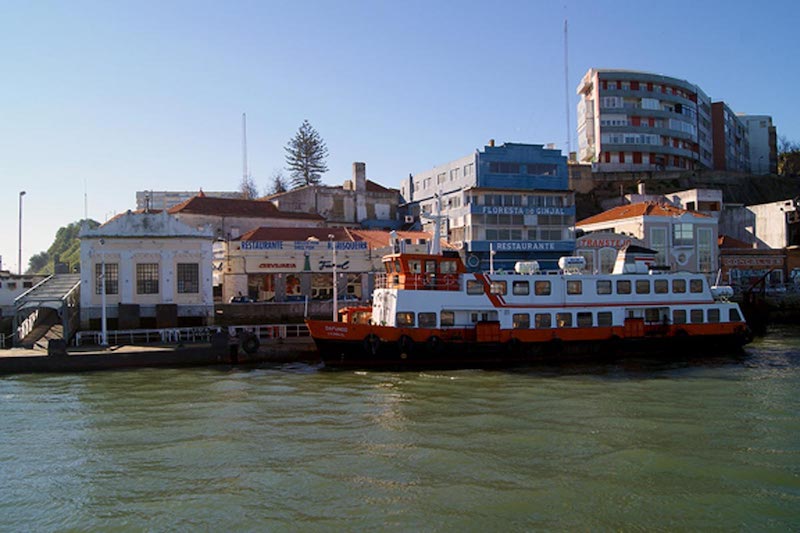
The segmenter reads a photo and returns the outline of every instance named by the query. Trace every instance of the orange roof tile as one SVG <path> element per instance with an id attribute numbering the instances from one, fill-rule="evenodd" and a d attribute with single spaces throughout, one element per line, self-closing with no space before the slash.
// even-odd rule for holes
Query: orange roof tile
<path id="1" fill-rule="evenodd" d="M 687 213 L 694 217 L 703 218 L 710 218 L 710 216 L 699 212 L 690 211 L 666 204 L 651 202 L 643 202 L 627 205 L 619 206 L 582 220 L 576 223 L 577 226 L 586 225 L 645 216 L 661 216 L 678 217 Z"/>
<path id="2" fill-rule="evenodd" d="M 169 209 L 169 214 L 198 214 L 214 216 L 231 216 L 255 218 L 284 218 L 314 220 L 325 220 L 320 215 L 308 213 L 298 213 L 281 211 L 269 201 L 210 197 L 203 195 L 197 195 Z"/>
<path id="3" fill-rule="evenodd" d="M 348 229 L 349 233 L 352 235 L 354 240 L 359 241 L 366 241 L 369 248 L 374 249 L 383 248 L 389 246 L 390 232 L 379 230 Z M 415 243 L 421 239 L 430 240 L 431 234 L 427 232 L 419 231 L 396 231 L 398 238 L 402 240 L 410 239 Z M 442 239 L 441 243 L 442 249 L 456 249 L 451 245 Z"/>
<path id="4" fill-rule="evenodd" d="M 263 226 L 242 234 L 238 240 L 251 241 L 304 241 L 312 238 L 321 241 L 328 241 L 329 235 L 333 235 L 335 241 L 350 241 L 354 240 L 344 228 L 300 228 L 278 227 L 263 227 Z"/>

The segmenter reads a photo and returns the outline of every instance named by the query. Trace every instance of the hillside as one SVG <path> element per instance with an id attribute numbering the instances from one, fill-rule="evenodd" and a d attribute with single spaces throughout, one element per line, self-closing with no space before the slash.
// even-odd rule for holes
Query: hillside
<path id="1" fill-rule="evenodd" d="M 78 237 L 81 227 L 82 221 L 77 221 L 58 229 L 53 242 L 47 251 L 36 254 L 30 258 L 27 273 L 32 274 L 53 274 L 54 264 L 57 261 L 69 264 L 70 271 L 77 271 L 80 267 L 80 241 Z M 99 223 L 89 218 L 88 223 L 91 229 L 98 227 Z"/>
<path id="2" fill-rule="evenodd" d="M 578 221 L 620 204 L 619 199 L 621 195 L 635 193 L 639 182 L 644 181 L 647 194 L 662 194 L 695 188 L 718 189 L 723 192 L 723 202 L 727 204 L 738 204 L 751 205 L 794 198 L 800 196 L 800 177 L 754 176 L 735 176 L 718 173 L 704 173 L 696 172 L 664 177 L 631 178 L 603 181 L 587 194 L 576 193 L 576 217 Z"/>

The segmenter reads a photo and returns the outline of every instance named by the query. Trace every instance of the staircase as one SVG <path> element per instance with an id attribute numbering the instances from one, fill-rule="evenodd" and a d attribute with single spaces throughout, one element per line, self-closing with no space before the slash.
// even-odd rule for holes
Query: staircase
<path id="1" fill-rule="evenodd" d="M 77 315 L 80 296 L 80 274 L 58 274 L 49 277 L 15 299 L 15 327 L 19 340 L 17 344 L 30 349 L 35 348 L 46 349 L 50 339 L 69 339 L 74 332 L 73 324 L 77 324 Z"/>

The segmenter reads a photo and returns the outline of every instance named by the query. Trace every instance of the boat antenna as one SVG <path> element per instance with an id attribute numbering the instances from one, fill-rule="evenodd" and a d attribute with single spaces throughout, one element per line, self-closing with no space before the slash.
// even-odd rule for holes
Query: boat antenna
<path id="1" fill-rule="evenodd" d="M 429 247 L 429 253 L 432 255 L 441 255 L 441 249 L 440 237 L 441 233 L 441 221 L 445 218 L 441 213 L 441 194 L 438 192 L 434 194 L 435 214 L 422 213 L 420 217 L 432 220 L 434 225 L 432 238 Z"/>

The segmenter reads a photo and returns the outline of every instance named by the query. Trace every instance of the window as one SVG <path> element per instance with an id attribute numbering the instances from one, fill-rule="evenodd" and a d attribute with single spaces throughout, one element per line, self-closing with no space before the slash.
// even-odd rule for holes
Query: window
<path id="1" fill-rule="evenodd" d="M 660 312 L 659 308 L 645 308 L 645 323 L 656 323 L 660 322 Z"/>
<path id="2" fill-rule="evenodd" d="M 740 314 L 738 310 L 734 308 L 730 308 L 732 309 L 729 309 L 729 321 L 734 322 L 738 322 L 742 321 L 741 315 Z"/>
<path id="3" fill-rule="evenodd" d="M 177 289 L 178 293 L 199 293 L 199 265 L 196 263 L 177 263 Z"/>
<path id="4" fill-rule="evenodd" d="M 703 291 L 703 280 L 701 279 L 694 279 L 690 280 L 690 292 L 693 293 L 702 293 Z"/>
<path id="5" fill-rule="evenodd" d="M 436 328 L 436 313 L 432 312 L 420 312 L 418 315 L 418 327 Z"/>
<path id="6" fill-rule="evenodd" d="M 593 318 L 591 312 L 577 312 L 577 327 L 592 327 L 593 323 Z"/>
<path id="7" fill-rule="evenodd" d="M 472 295 L 480 295 L 484 294 L 484 288 L 482 282 L 475 280 L 467 280 L 467 294 Z"/>
<path id="8" fill-rule="evenodd" d="M 520 163 L 498 162 L 490 162 L 489 166 L 489 170 L 491 173 L 512 174 L 520 174 Z"/>
<path id="9" fill-rule="evenodd" d="M 703 310 L 701 309 L 692 309 L 690 312 L 690 317 L 691 323 L 703 323 Z"/>
<path id="10" fill-rule="evenodd" d="M 616 286 L 617 294 L 631 294 L 631 280 L 617 280 Z"/>
<path id="11" fill-rule="evenodd" d="M 698 272 L 712 272 L 712 259 L 713 255 L 712 246 L 712 230 L 708 228 L 699 228 L 697 233 L 698 235 L 697 249 L 698 253 Z"/>
<path id="12" fill-rule="evenodd" d="M 672 289 L 673 293 L 686 293 L 686 280 L 682 279 L 673 279 L 672 282 Z"/>
<path id="13" fill-rule="evenodd" d="M 530 316 L 526 313 L 519 313 L 513 315 L 512 326 L 515 329 L 530 329 Z"/>
<path id="14" fill-rule="evenodd" d="M 400 312 L 396 314 L 396 322 L 398 326 L 414 326 L 415 322 L 415 316 L 413 312 Z"/>
<path id="15" fill-rule="evenodd" d="M 490 287 L 490 294 L 496 294 L 505 295 L 507 292 L 507 281 L 492 281 Z"/>
<path id="16" fill-rule="evenodd" d="M 535 327 L 545 329 L 551 328 L 552 322 L 550 313 L 539 313 L 535 315 Z"/>
<path id="17" fill-rule="evenodd" d="M 597 294 L 612 294 L 612 285 L 610 280 L 597 280 L 596 284 L 596 288 Z"/>
<path id="18" fill-rule="evenodd" d="M 543 280 L 541 281 L 535 281 L 534 286 L 534 291 L 536 295 L 542 296 L 551 294 L 551 282 Z"/>
<path id="19" fill-rule="evenodd" d="M 654 280 L 654 292 L 657 294 L 663 294 L 668 293 L 668 280 L 664 279 Z"/>
<path id="20" fill-rule="evenodd" d="M 582 294 L 582 281 L 578 280 L 567 280 L 567 294 L 572 295 L 578 295 Z"/>
<path id="21" fill-rule="evenodd" d="M 707 309 L 707 321 L 710 323 L 718 323 L 720 320 L 720 310 L 717 308 Z"/>
<path id="22" fill-rule="evenodd" d="M 119 294 L 118 279 L 118 263 L 105 263 L 105 290 L 106 294 Z M 95 277 L 96 281 L 95 286 L 95 294 L 102 294 L 102 286 L 100 280 L 102 273 L 102 263 L 95 265 Z"/>
<path id="23" fill-rule="evenodd" d="M 694 242 L 693 233 L 693 225 L 689 223 L 678 223 L 673 226 L 673 246 L 692 246 Z"/>
<path id="24" fill-rule="evenodd" d="M 686 310 L 682 309 L 674 309 L 673 312 L 673 324 L 686 324 Z"/>
<path id="25" fill-rule="evenodd" d="M 31 281 L 23 281 L 23 288 L 32 288 L 33 284 Z"/>
<path id="26" fill-rule="evenodd" d="M 436 271 L 436 261 L 434 260 L 426 260 L 425 263 L 425 272 L 428 273 L 435 273 Z"/>
<path id="27" fill-rule="evenodd" d="M 561 328 L 562 327 L 572 327 L 572 313 L 556 313 L 556 319 L 557 327 Z"/>
<path id="28" fill-rule="evenodd" d="M 657 252 L 655 259 L 655 263 L 658 265 L 667 265 L 667 232 L 666 228 L 660 227 L 655 227 L 650 229 L 650 243 L 649 247 Z"/>
<path id="29" fill-rule="evenodd" d="M 417 260 L 409 260 L 408 263 L 409 267 L 409 271 L 412 273 L 421 273 L 421 261 Z"/>
<path id="30" fill-rule="evenodd" d="M 529 295 L 530 292 L 529 283 L 528 281 L 514 281 L 512 286 L 512 290 L 514 295 Z"/>
<path id="31" fill-rule="evenodd" d="M 598 326 L 605 327 L 612 326 L 612 312 L 598 312 L 597 316 L 597 320 Z"/>
<path id="32" fill-rule="evenodd" d="M 456 261 L 448 260 L 443 260 L 440 264 L 440 271 L 442 274 L 455 273 L 457 272 L 457 265 Z"/>
<path id="33" fill-rule="evenodd" d="M 452 311 L 441 311 L 440 316 L 440 326 L 443 327 L 450 326 L 454 326 L 455 320 L 455 313 Z"/>
<path id="34" fill-rule="evenodd" d="M 636 280 L 636 294 L 650 294 L 650 284 L 649 280 Z"/>
<path id="35" fill-rule="evenodd" d="M 137 294 L 158 294 L 159 290 L 159 265 L 156 263 L 140 263 L 136 265 Z"/>
<path id="36" fill-rule="evenodd" d="M 16 290 L 17 288 L 17 283 L 15 282 L 8 282 L 7 284 L 7 288 L 10 290 Z"/>

